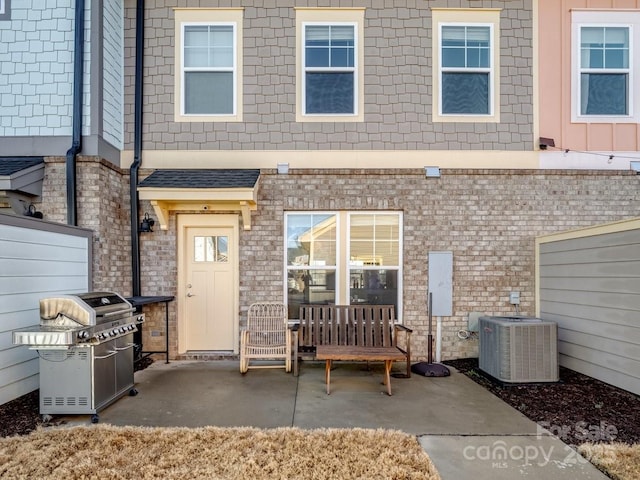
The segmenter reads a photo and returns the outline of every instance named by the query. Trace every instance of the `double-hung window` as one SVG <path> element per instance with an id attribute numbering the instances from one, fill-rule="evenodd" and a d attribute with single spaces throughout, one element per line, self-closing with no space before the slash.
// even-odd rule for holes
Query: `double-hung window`
<path id="1" fill-rule="evenodd" d="M 242 9 L 176 9 L 176 53 L 178 65 L 176 83 L 176 121 L 241 121 L 241 39 Z"/>
<path id="2" fill-rule="evenodd" d="M 400 212 L 288 212 L 285 217 L 286 241 L 286 295 L 291 319 L 297 317 L 300 304 L 394 304 L 399 315 L 401 300 L 401 247 L 402 243 L 401 234 L 402 218 Z"/>
<path id="3" fill-rule="evenodd" d="M 184 53 L 183 60 L 183 107 L 185 115 L 232 115 L 234 111 L 235 83 L 234 24 L 223 24 L 193 25 L 185 24 L 183 38 Z"/>
<path id="4" fill-rule="evenodd" d="M 492 34 L 490 25 L 475 26 L 471 25 L 441 25 L 440 37 L 441 41 L 441 114 L 446 115 L 487 115 L 491 114 L 492 98 L 491 38 Z"/>
<path id="5" fill-rule="evenodd" d="M 580 30 L 580 115 L 629 115 L 629 84 L 630 70 L 629 53 L 630 27 L 601 26 L 582 26 Z"/>
<path id="6" fill-rule="evenodd" d="M 500 70 L 499 53 L 500 9 L 488 8 L 453 9 L 433 8 L 432 22 L 433 36 L 433 122 L 500 122 Z"/>
<path id="7" fill-rule="evenodd" d="M 638 96 L 634 87 L 640 77 L 638 70 L 640 62 L 634 61 L 634 55 L 640 48 L 635 34 L 640 28 L 640 16 L 637 12 L 609 10 L 605 11 L 575 10 L 572 14 L 572 122 L 638 122 L 640 118 Z"/>
<path id="8" fill-rule="evenodd" d="M 319 9 L 313 8 L 296 8 L 296 31 L 298 48 L 296 50 L 296 120 L 300 122 L 357 122 L 364 121 L 363 80 L 362 72 L 364 9 L 360 8 Z"/>
<path id="9" fill-rule="evenodd" d="M 356 50 L 355 46 L 356 32 L 356 24 L 336 24 L 330 25 L 304 24 L 304 111 L 306 115 L 318 114 L 322 115 L 345 114 L 356 114 L 356 106 L 355 102 L 356 94 Z"/>

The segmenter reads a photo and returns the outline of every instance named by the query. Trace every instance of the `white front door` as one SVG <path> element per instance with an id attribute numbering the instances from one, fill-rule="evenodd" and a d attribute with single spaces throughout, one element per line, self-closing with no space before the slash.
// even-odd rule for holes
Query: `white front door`
<path id="1" fill-rule="evenodd" d="M 238 327 L 237 308 L 238 288 L 237 269 L 238 217 L 226 215 L 181 215 L 179 220 L 182 243 L 181 280 L 182 317 L 179 321 L 179 342 L 181 351 L 237 351 L 237 335 Z"/>

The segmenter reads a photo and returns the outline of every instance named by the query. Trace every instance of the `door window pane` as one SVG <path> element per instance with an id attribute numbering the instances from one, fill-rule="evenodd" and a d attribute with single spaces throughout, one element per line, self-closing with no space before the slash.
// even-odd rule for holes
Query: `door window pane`
<path id="1" fill-rule="evenodd" d="M 194 236 L 194 262 L 207 262 L 224 263 L 228 262 L 228 237 L 224 236 Z"/>

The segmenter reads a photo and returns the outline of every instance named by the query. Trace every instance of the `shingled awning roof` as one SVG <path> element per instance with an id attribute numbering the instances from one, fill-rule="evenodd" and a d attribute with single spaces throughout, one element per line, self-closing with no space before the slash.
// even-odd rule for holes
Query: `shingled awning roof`
<path id="1" fill-rule="evenodd" d="M 257 186 L 260 173 L 259 169 L 163 169 L 155 171 L 141 182 L 138 187 L 139 199 L 150 201 L 158 218 L 161 229 L 168 229 L 168 223 L 169 211 L 240 211 L 242 215 L 244 228 L 250 230 L 250 210 L 257 210 Z"/>
<path id="2" fill-rule="evenodd" d="M 0 190 L 21 192 L 20 193 L 37 196 L 41 195 L 42 187 L 42 182 L 44 175 L 44 157 L 0 157 Z"/>

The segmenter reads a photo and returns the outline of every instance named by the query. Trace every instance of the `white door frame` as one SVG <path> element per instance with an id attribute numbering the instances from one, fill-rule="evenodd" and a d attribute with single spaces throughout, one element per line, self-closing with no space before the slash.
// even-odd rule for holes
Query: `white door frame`
<path id="1" fill-rule="evenodd" d="M 178 346 L 178 354 L 186 354 L 186 308 L 184 300 L 186 296 L 185 266 L 186 260 L 186 230 L 191 227 L 221 227 L 232 228 L 234 239 L 230 246 L 230 251 L 235 252 L 231 258 L 235 281 L 235 285 L 233 289 L 233 308 L 234 316 L 233 321 L 234 353 L 239 354 L 239 233 L 239 215 L 235 214 L 177 214 L 177 237 L 178 265 L 177 271 L 178 279 L 178 310 L 177 328 Z"/>

